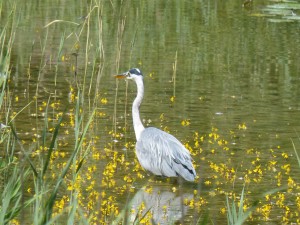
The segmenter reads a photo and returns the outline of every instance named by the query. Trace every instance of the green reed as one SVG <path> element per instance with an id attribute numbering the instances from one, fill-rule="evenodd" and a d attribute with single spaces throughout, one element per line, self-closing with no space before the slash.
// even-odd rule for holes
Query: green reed
<path id="1" fill-rule="evenodd" d="M 173 73 L 172 77 L 173 87 L 173 96 L 175 99 L 176 95 L 176 81 L 177 65 L 177 50 L 175 56 L 175 57 L 173 65 Z"/>
<path id="2" fill-rule="evenodd" d="M 20 204 L 21 195 L 24 195 L 23 190 L 20 188 L 22 184 L 20 178 L 20 171 L 15 171 L 7 184 L 8 189 L 4 189 L 3 193 L 7 196 L 5 200 L 5 206 L 8 205 L 6 202 L 13 201 L 18 207 L 14 206 L 8 212 L 4 213 L 3 219 L 9 217 L 8 222 L 11 218 L 11 215 L 18 216 L 17 212 L 23 209 L 23 211 L 28 204 L 33 204 L 34 209 L 33 218 L 33 224 L 39 225 L 40 224 L 52 224 L 62 215 L 52 217 L 54 204 L 57 199 L 58 193 L 65 181 L 65 177 L 70 171 L 71 167 L 75 169 L 72 174 L 74 180 L 79 172 L 88 151 L 82 156 L 79 154 L 83 151 L 82 147 L 83 141 L 88 131 L 89 126 L 92 122 L 95 110 L 93 111 L 82 131 L 80 130 L 83 123 L 82 117 L 79 111 L 80 109 L 80 93 L 78 93 L 78 99 L 76 105 L 75 136 L 77 141 L 71 154 L 62 170 L 57 176 L 56 180 L 53 184 L 49 178 L 49 166 L 53 152 L 56 151 L 57 141 L 64 117 L 64 115 L 60 117 L 56 124 L 49 144 L 47 144 L 47 137 L 46 139 L 48 124 L 45 122 L 44 128 L 42 132 L 42 141 L 41 145 L 35 146 L 39 149 L 47 149 L 45 153 L 40 155 L 37 160 L 32 161 L 28 155 L 25 156 L 25 160 L 30 164 L 30 168 L 25 170 L 29 172 L 24 175 L 24 181 L 28 173 L 33 174 L 34 190 L 35 195 L 28 199 L 24 205 Z M 72 193 L 70 197 L 70 206 L 63 211 L 68 212 L 70 224 L 71 224 L 75 217 L 78 207 L 76 197 L 76 193 Z M 45 121 L 47 122 L 48 106 L 45 113 Z M 31 150 L 24 150 L 24 155 L 25 154 Z M 15 132 L 14 133 L 16 138 L 18 138 Z M 9 190 L 13 190 L 13 192 L 9 192 Z M 3 207 L 5 210 L 7 207 Z"/>
<path id="3" fill-rule="evenodd" d="M 237 208 L 236 204 L 233 199 L 231 206 L 229 202 L 229 198 L 227 194 L 226 198 L 227 218 L 227 221 L 229 225 L 240 225 L 248 218 L 251 213 L 252 210 L 246 210 L 248 211 L 244 212 L 244 189 L 243 187 L 242 192 L 240 198 L 238 209 Z"/>
<path id="4" fill-rule="evenodd" d="M 1 169 L 1 171 L 4 175 L 8 175 L 10 176 L 5 179 L 4 187 L 2 188 L 1 199 L 2 199 L 0 211 L 0 223 L 3 224 L 8 224 L 16 217 L 17 217 L 20 211 L 24 205 L 24 202 L 22 205 L 22 183 L 20 173 L 20 168 L 17 166 L 13 168 L 12 169 L 8 166 L 7 165 L 5 169 Z M 22 176 L 25 177 L 27 176 L 27 173 Z M 11 170 L 13 171 L 8 171 Z"/>
<path id="5" fill-rule="evenodd" d="M 57 84 L 57 82 L 58 68 L 58 64 L 61 57 L 64 44 L 65 40 L 65 33 L 63 33 L 61 37 L 58 51 L 56 59 L 55 72 L 55 79 L 54 84 L 55 82 L 55 88 Z M 77 69 L 78 68 L 75 68 L 75 74 Z"/>
<path id="6" fill-rule="evenodd" d="M 71 168 L 75 168 L 72 174 L 74 180 L 77 176 L 83 164 L 88 152 L 88 148 L 82 149 L 83 142 L 88 131 L 89 126 L 93 120 L 95 109 L 88 117 L 88 121 L 84 123 L 83 114 L 79 112 L 83 105 L 80 91 L 78 91 L 75 114 L 75 138 L 76 142 L 74 148 L 63 169 L 58 175 L 54 184 L 49 179 L 49 167 L 52 154 L 56 151 L 59 134 L 61 129 L 61 125 L 65 117 L 65 113 L 60 117 L 55 125 L 51 140 L 48 140 L 48 110 L 51 98 L 49 98 L 45 113 L 44 127 L 41 136 L 41 143 L 34 144 L 28 147 L 23 146 L 13 125 L 14 119 L 18 114 L 11 118 L 9 126 L 2 124 L 0 128 L 1 141 L 0 143 L 4 148 L 0 158 L 0 188 L 1 192 L 0 213 L 0 224 L 9 224 L 13 223 L 15 219 L 22 220 L 26 211 L 33 209 L 32 217 L 25 220 L 33 224 L 54 224 L 62 215 L 57 215 L 53 217 L 53 208 L 59 192 L 65 182 L 66 176 L 69 172 Z M 10 15 L 11 19 L 7 21 L 7 26 L 0 32 L 0 76 L 0 107 L 1 111 L 5 110 L 6 121 L 9 121 L 11 109 L 11 98 L 7 84 L 9 77 L 10 54 L 12 50 L 16 26 L 14 15 L 16 9 L 15 5 Z M 62 211 L 68 214 L 68 224 L 73 224 L 78 215 L 81 215 L 80 224 L 89 224 L 83 215 L 83 211 L 78 206 L 76 193 L 71 193 L 69 206 Z M 41 48 L 42 56 L 44 56 L 47 46 L 48 30 L 47 28 L 44 40 L 41 43 Z M 41 57 L 38 80 L 39 81 L 47 62 Z M 34 149 L 42 149 L 41 153 L 37 158 L 32 159 L 31 154 Z M 34 195 L 30 197 L 26 196 L 25 189 L 32 186 Z M 58 55 L 60 56 L 63 44 L 64 37 L 62 37 Z M 17 146 L 21 150 L 18 157 L 15 154 Z M 36 91 L 36 96 L 39 88 L 39 82 L 37 82 Z M 29 177 L 33 175 L 32 183 Z M 8 25 L 12 31 L 7 30 Z M 37 100 L 36 102 L 36 116 L 37 112 Z M 4 122 L 2 117 L 0 122 Z M 23 108 L 27 107 L 30 103 Z"/>
<path id="7" fill-rule="evenodd" d="M 296 156 L 296 158 L 300 169 L 300 158 L 296 148 L 295 145 L 294 141 L 291 139 L 292 144 L 294 152 Z M 298 139 L 300 140 L 299 136 Z"/>
<path id="8" fill-rule="evenodd" d="M 13 46 L 18 21 L 16 17 L 16 4 L 12 2 L 12 7 L 7 18 L 2 18 L 3 21 L 6 21 L 4 26 L 1 31 L 0 36 L 0 109 L 5 118 L 1 118 L 0 131 L 0 144 L 2 150 L 0 154 L 0 191 L 1 195 L 0 210 L 0 224 L 7 224 L 17 216 L 21 209 L 23 204 L 24 204 L 21 192 L 22 188 L 22 179 L 27 176 L 27 172 L 23 171 L 20 167 L 15 157 L 15 145 L 13 136 L 10 128 L 8 125 L 10 109 L 11 105 L 10 103 L 9 88 L 7 84 L 10 77 L 10 73 L 9 69 L 11 53 Z M 2 3 L 1 1 L 0 14 L 2 14 Z"/>

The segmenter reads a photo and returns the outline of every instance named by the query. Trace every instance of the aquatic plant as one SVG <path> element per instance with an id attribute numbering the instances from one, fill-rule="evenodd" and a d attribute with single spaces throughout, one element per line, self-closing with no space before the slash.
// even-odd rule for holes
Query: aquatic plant
<path id="1" fill-rule="evenodd" d="M 243 189 L 240 198 L 240 200 L 238 210 L 237 209 L 234 200 L 231 204 L 231 206 L 230 206 L 228 194 L 226 197 L 227 219 L 228 223 L 230 225 L 238 225 L 243 224 L 243 222 L 247 219 L 250 214 L 250 213 L 249 209 L 247 213 L 244 213 L 244 209 L 243 205 L 244 201 L 244 187 Z"/>

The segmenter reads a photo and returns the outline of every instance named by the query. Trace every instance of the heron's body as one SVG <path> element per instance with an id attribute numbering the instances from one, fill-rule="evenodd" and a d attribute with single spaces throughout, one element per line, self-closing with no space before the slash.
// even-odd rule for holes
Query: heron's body
<path id="1" fill-rule="evenodd" d="M 153 127 L 150 127 L 143 130 L 139 139 L 136 144 L 136 154 L 139 161 L 143 168 L 151 172 L 156 175 L 160 175 L 168 177 L 175 177 L 180 176 L 189 181 L 193 181 L 196 174 L 192 164 L 190 154 L 182 144 L 173 136 L 163 131 Z"/>
<path id="2" fill-rule="evenodd" d="M 139 108 L 143 98 L 144 93 L 143 76 L 139 69 L 135 68 L 119 76 L 119 77 L 124 76 L 128 79 L 132 79 L 136 82 L 137 88 L 137 96 L 134 101 L 132 107 L 132 114 L 135 133 L 137 141 L 136 146 L 136 155 L 142 167 L 146 170 L 151 172 L 156 175 L 160 175 L 168 177 L 181 177 L 188 181 L 194 181 L 196 174 L 189 151 L 172 135 L 153 127 L 145 128 L 144 127 L 140 119 Z"/>

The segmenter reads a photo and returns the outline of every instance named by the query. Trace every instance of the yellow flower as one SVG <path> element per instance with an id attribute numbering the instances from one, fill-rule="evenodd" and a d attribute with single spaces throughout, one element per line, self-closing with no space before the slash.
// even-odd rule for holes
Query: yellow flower
<path id="1" fill-rule="evenodd" d="M 246 130 L 247 128 L 246 124 L 244 123 L 238 125 L 238 129 L 242 130 Z"/>
<path id="2" fill-rule="evenodd" d="M 226 208 L 224 207 L 220 209 L 220 213 L 223 214 L 227 213 L 226 212 Z"/>
<path id="3" fill-rule="evenodd" d="M 107 104 L 108 100 L 105 98 L 103 98 L 99 101 L 103 104 Z"/>
<path id="4" fill-rule="evenodd" d="M 19 225 L 20 223 L 18 220 L 14 219 L 13 219 L 8 223 L 11 225 Z"/>
<path id="5" fill-rule="evenodd" d="M 288 154 L 286 153 L 282 153 L 282 157 L 285 159 L 288 159 Z"/>
<path id="6" fill-rule="evenodd" d="M 170 99 L 171 102 L 174 103 L 176 97 L 175 96 L 171 96 Z"/>
<path id="7" fill-rule="evenodd" d="M 287 176 L 290 172 L 290 164 L 286 164 L 280 167 L 284 170 L 285 170 L 285 174 L 287 174 Z"/>
<path id="8" fill-rule="evenodd" d="M 190 124 L 190 120 L 188 119 L 184 119 L 186 120 L 182 120 L 181 125 L 184 126 L 189 126 Z"/>
<path id="9" fill-rule="evenodd" d="M 296 186 L 296 184 L 294 180 L 289 176 L 288 181 L 288 187 L 291 188 Z"/>
<path id="10" fill-rule="evenodd" d="M 212 184 L 211 181 L 208 180 L 203 183 L 208 186 Z"/>

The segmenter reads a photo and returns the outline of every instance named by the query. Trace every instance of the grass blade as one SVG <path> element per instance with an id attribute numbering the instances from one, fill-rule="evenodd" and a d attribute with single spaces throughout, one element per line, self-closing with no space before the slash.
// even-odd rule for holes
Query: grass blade
<path id="1" fill-rule="evenodd" d="M 95 112 L 95 110 L 94 110 L 87 123 L 81 136 L 79 143 L 76 147 L 61 173 L 51 194 L 47 202 L 45 207 L 46 209 L 46 214 L 45 214 L 41 224 L 45 224 L 46 222 L 50 220 L 52 214 L 52 210 L 55 202 L 58 191 L 60 186 L 63 181 L 63 180 L 72 164 L 74 159 L 77 155 L 83 142 L 84 137 L 86 134 L 90 124 L 92 122 Z"/>
<path id="2" fill-rule="evenodd" d="M 291 140 L 295 154 L 298 162 L 299 168 L 300 166 L 300 159 L 298 154 L 294 143 L 292 139 Z"/>
<path id="3" fill-rule="evenodd" d="M 56 141 L 57 135 L 58 137 L 58 133 L 63 117 L 64 116 L 60 117 L 56 126 L 55 125 L 55 129 L 52 137 L 52 141 L 51 141 L 47 156 L 42 172 L 41 176 L 43 177 L 47 170 L 50 160 L 52 152 L 53 152 Z M 66 111 L 67 110 L 63 111 L 66 112 Z M 63 115 L 65 114 L 64 112 Z"/>

